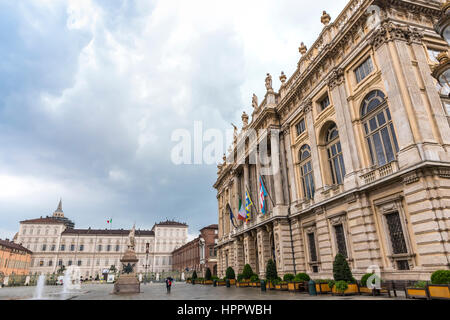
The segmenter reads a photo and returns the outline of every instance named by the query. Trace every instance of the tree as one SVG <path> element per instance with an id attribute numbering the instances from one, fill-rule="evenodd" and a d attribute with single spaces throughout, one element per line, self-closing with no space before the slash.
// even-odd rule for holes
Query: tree
<path id="1" fill-rule="evenodd" d="M 339 281 L 344 280 L 342 281 L 352 282 L 354 279 L 351 272 L 350 268 L 346 259 L 342 254 L 338 253 L 335 257 L 335 259 L 333 265 L 333 273 L 334 279 L 335 281 Z"/>
<path id="2" fill-rule="evenodd" d="M 211 280 L 212 275 L 211 272 L 210 268 L 207 268 L 205 272 L 205 280 Z"/>
<path id="3" fill-rule="evenodd" d="M 192 275 L 192 279 L 194 280 L 198 278 L 196 271 L 194 270 L 193 274 Z"/>
<path id="4" fill-rule="evenodd" d="M 253 271 L 250 265 L 248 264 L 247 263 L 244 267 L 242 274 L 243 274 L 243 278 L 246 279 L 250 279 L 253 274 Z"/>
<path id="5" fill-rule="evenodd" d="M 66 269 L 64 265 L 61 265 L 57 272 L 58 275 L 63 274 Z"/>
<path id="6" fill-rule="evenodd" d="M 235 273 L 233 268 L 232 267 L 228 267 L 226 270 L 226 278 L 229 279 L 235 279 Z"/>
<path id="7" fill-rule="evenodd" d="M 276 267 L 274 262 L 271 258 L 270 260 L 268 260 L 266 267 L 266 279 L 269 280 L 274 280 L 278 278 Z"/>

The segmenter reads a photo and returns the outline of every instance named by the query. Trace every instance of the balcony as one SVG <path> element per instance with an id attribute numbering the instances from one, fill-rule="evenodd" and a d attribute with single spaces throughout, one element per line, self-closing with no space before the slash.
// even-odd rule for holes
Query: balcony
<path id="1" fill-rule="evenodd" d="M 368 184 L 385 177 L 390 175 L 398 171 L 398 165 L 397 161 L 394 161 L 384 165 L 372 170 L 367 173 L 360 176 L 363 183 L 364 184 Z"/>

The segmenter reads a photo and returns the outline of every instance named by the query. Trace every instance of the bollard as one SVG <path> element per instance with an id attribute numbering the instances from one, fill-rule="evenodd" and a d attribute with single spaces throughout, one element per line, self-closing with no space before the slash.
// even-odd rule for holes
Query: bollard
<path id="1" fill-rule="evenodd" d="M 310 281 L 309 279 L 308 286 L 308 290 L 310 295 L 313 296 L 317 295 L 315 284 L 315 282 L 311 279 Z"/>
<path id="2" fill-rule="evenodd" d="M 213 280 L 213 287 L 216 287 L 217 285 L 217 280 Z"/>
<path id="3" fill-rule="evenodd" d="M 230 280 L 228 279 L 226 279 L 226 287 L 229 288 L 230 288 Z"/>
<path id="4" fill-rule="evenodd" d="M 261 291 L 264 292 L 266 291 L 266 282 L 263 280 L 261 280 L 260 283 Z"/>

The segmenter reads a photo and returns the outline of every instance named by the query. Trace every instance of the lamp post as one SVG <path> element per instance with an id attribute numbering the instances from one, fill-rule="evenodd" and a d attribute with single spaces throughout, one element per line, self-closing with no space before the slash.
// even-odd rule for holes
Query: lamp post
<path id="1" fill-rule="evenodd" d="M 144 266 L 145 268 L 145 274 L 144 283 L 147 283 L 148 281 L 148 269 L 149 263 L 148 265 L 149 251 L 149 244 L 147 241 L 146 246 L 146 262 Z"/>
<path id="2" fill-rule="evenodd" d="M 432 76 L 437 79 L 441 87 L 440 94 L 450 98 L 450 60 L 447 52 L 443 51 L 437 56 L 438 64 L 434 66 L 432 72 Z M 447 0 L 441 7 L 441 16 L 435 26 L 435 31 L 440 34 L 443 39 L 450 45 L 450 1 Z"/>
<path id="3" fill-rule="evenodd" d="M 435 28 L 436 32 L 440 34 L 442 38 L 446 40 L 449 45 L 450 45 L 450 1 L 447 0 L 442 6 L 441 9 L 441 16 L 437 23 L 436 22 Z"/>

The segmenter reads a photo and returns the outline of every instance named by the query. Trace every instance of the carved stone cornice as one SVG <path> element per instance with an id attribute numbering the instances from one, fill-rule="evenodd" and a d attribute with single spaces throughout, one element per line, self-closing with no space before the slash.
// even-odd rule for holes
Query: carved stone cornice
<path id="1" fill-rule="evenodd" d="M 375 50 L 385 43 L 392 41 L 404 41 L 410 43 L 421 43 L 423 35 L 418 29 L 409 27 L 410 26 L 399 25 L 387 20 L 385 20 L 377 30 L 373 34 L 370 40 L 370 44 L 374 47 Z"/>
<path id="2" fill-rule="evenodd" d="M 304 111 L 305 114 L 311 111 L 312 109 L 312 101 L 311 99 L 307 99 L 302 103 Z"/>
<path id="3" fill-rule="evenodd" d="M 345 82 L 344 71 L 342 68 L 334 68 L 331 73 L 328 79 L 328 85 L 331 90 L 333 89 L 337 86 L 338 86 Z"/>
<path id="4" fill-rule="evenodd" d="M 419 181 L 420 176 L 419 175 L 416 171 L 409 173 L 405 175 L 402 177 L 403 179 L 402 181 L 405 185 L 413 183 Z"/>

